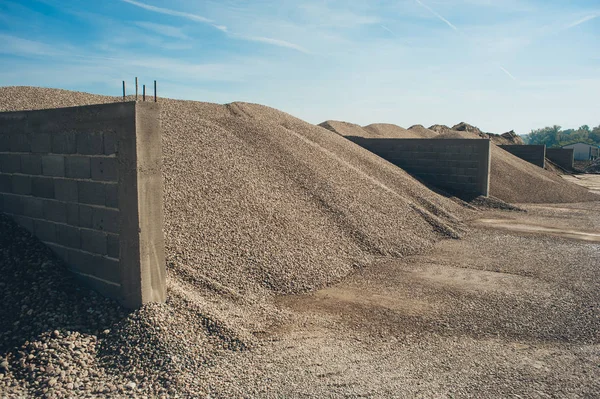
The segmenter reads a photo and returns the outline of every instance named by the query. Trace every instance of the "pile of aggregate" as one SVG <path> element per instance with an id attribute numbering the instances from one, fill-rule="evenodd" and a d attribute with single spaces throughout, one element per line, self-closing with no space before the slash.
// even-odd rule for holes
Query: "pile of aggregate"
<path id="1" fill-rule="evenodd" d="M 408 130 L 417 134 L 421 138 L 432 138 L 438 135 L 438 133 L 432 130 L 426 128 L 422 125 L 417 124 L 417 125 L 410 126 Z"/>
<path id="2" fill-rule="evenodd" d="M 495 144 L 508 144 L 510 140 L 500 135 L 491 135 L 483 132 L 478 128 L 463 122 L 452 127 L 441 125 L 434 125 L 425 131 L 419 127 L 408 130 L 412 137 L 400 137 L 403 129 L 394 125 L 381 124 L 369 126 L 377 126 L 377 136 L 372 132 L 376 129 L 367 129 L 347 122 L 327 121 L 320 125 L 345 137 L 356 136 L 368 138 L 424 138 L 447 139 L 479 139 L 490 138 L 492 142 L 491 154 L 490 195 L 509 203 L 559 203 L 597 201 L 598 197 L 582 187 L 566 181 L 552 171 L 546 171 L 519 158 L 500 148 Z M 435 133 L 430 136 L 428 132 Z M 389 132 L 389 136 L 383 135 Z"/>
<path id="3" fill-rule="evenodd" d="M 420 138 L 417 133 L 403 128 L 393 124 L 380 123 L 376 124 L 371 124 L 362 128 L 370 134 L 370 138 Z"/>
<path id="4" fill-rule="evenodd" d="M 125 392 L 154 395 L 200 395 L 220 380 L 199 377 L 198 370 L 211 366 L 211 358 L 219 353 L 252 349 L 265 326 L 281 324 L 287 316 L 271 301 L 276 295 L 306 292 L 337 282 L 347 274 L 381 256 L 401 257 L 426 251 L 441 239 L 460 237 L 463 219 L 473 211 L 433 192 L 400 169 L 334 133 L 271 108 L 242 102 L 223 105 L 160 98 L 162 134 L 168 302 L 151 305 L 127 314 L 115 304 L 88 306 L 94 317 L 92 321 L 68 323 L 46 323 L 32 334 L 2 326 L 0 332 L 17 338 L 3 346 L 2 355 L 11 371 L 23 359 L 18 346 L 40 341 L 44 356 L 61 361 L 66 351 L 42 346 L 49 340 L 61 340 L 82 334 L 79 352 L 90 354 L 79 368 L 93 379 L 79 386 L 81 396 Z M 0 112 L 119 102 L 122 98 L 35 87 L 0 87 Z M 37 394 L 48 393 L 30 380 L 49 377 L 46 368 L 36 371 L 25 364 L 19 373 L 3 374 L 4 385 Z M 27 260 L 10 252 L 33 247 L 30 241 L 19 246 L 9 241 L 2 244 L 2 256 L 15 259 L 11 267 L 15 269 Z M 64 309 L 87 305 L 85 298 L 61 296 Z M 16 301 L 29 299 L 26 286 L 18 286 L 5 294 Z M 51 254 L 31 260 L 30 274 L 37 279 L 36 272 Z M 69 389 L 71 382 L 60 375 L 49 389 Z M 40 279 L 53 286 L 55 277 L 39 273 Z M 57 270 L 55 258 L 47 270 Z M 93 293 L 86 291 L 86 298 L 96 298 Z M 71 309 L 60 314 L 79 314 Z M 62 286 L 55 291 L 70 292 Z M 29 328 L 26 318 L 20 325 Z"/>
<path id="5" fill-rule="evenodd" d="M 397 125 L 384 123 L 374 124 L 362 127 L 358 125 L 346 122 L 329 120 L 318 125 L 345 137 L 382 138 L 430 138 L 436 136 L 438 133 L 425 128 L 421 125 L 415 125 L 408 129 L 405 129 Z"/>
<path id="6" fill-rule="evenodd" d="M 564 180 L 556 173 L 541 168 L 519 158 L 492 143 L 491 150 L 490 194 L 506 202 L 513 203 L 570 203 L 575 202 L 598 201 L 600 198 L 582 187 Z M 449 138 L 480 139 L 478 135 L 464 131 L 451 131 L 435 137 L 440 139 Z"/>
<path id="7" fill-rule="evenodd" d="M 585 173 L 591 173 L 595 174 L 600 173 L 600 158 L 592 162 L 587 166 L 585 167 L 584 172 Z"/>

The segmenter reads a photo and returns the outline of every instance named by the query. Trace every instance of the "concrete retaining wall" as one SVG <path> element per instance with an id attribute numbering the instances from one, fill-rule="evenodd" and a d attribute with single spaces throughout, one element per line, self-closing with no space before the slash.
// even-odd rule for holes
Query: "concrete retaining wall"
<path id="1" fill-rule="evenodd" d="M 573 170 L 574 162 L 574 149 L 548 148 L 546 151 L 546 157 L 553 162 L 564 169 L 568 171 Z"/>
<path id="2" fill-rule="evenodd" d="M 500 145 L 499 147 L 512 154 L 526 161 L 542 168 L 546 167 L 545 166 L 546 149 L 545 145 Z"/>
<path id="3" fill-rule="evenodd" d="M 490 140 L 478 139 L 370 139 L 352 136 L 347 138 L 381 157 L 398 166 L 429 184 L 440 188 L 455 195 L 466 198 L 489 194 L 490 148 Z"/>
<path id="4" fill-rule="evenodd" d="M 162 181 L 161 171 L 162 159 L 158 104 L 129 102 L 79 107 L 33 111 L 0 113 L 0 210 L 7 214 L 46 244 L 86 283 L 106 296 L 117 299 L 125 306 L 135 308 L 146 302 L 166 300 L 163 224 Z"/>

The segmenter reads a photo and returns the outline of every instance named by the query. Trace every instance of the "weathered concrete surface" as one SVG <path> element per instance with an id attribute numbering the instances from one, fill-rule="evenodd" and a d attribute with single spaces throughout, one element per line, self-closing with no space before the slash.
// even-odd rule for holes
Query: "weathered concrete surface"
<path id="1" fill-rule="evenodd" d="M 5 212 L 56 252 L 83 281 L 107 296 L 117 299 L 132 309 L 150 301 L 163 301 L 165 297 L 165 271 L 162 205 L 161 146 L 158 104 L 129 102 L 46 110 L 0 113 L 0 211 Z"/>
<path id="2" fill-rule="evenodd" d="M 458 196 L 466 198 L 482 195 L 487 196 L 489 192 L 490 152 L 490 140 L 448 139 L 373 139 L 354 136 L 348 136 L 347 138 L 428 183 Z"/>
<path id="3" fill-rule="evenodd" d="M 574 149 L 550 148 L 546 148 L 546 157 L 553 162 L 564 169 L 568 171 L 572 171 L 574 163 Z"/>
<path id="4" fill-rule="evenodd" d="M 530 163 L 543 168 L 545 167 L 546 147 L 545 145 L 500 145 L 499 147 L 508 152 Z"/>

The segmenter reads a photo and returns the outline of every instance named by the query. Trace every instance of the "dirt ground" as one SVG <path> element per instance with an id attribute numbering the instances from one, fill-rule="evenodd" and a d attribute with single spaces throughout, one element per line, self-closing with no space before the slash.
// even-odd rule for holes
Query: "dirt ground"
<path id="1" fill-rule="evenodd" d="M 528 212 L 490 211 L 469 222 L 472 230 L 463 240 L 443 240 L 429 253 L 400 260 L 381 259 L 374 265 L 359 270 L 339 284 L 307 295 L 280 297 L 277 304 L 289 313 L 288 322 L 263 331 L 260 346 L 249 352 L 228 354 L 206 369 L 206 373 L 222 375 L 219 385 L 210 387 L 213 394 L 267 397 L 438 397 L 591 398 L 600 396 L 600 202 L 556 205 L 518 204 Z"/>

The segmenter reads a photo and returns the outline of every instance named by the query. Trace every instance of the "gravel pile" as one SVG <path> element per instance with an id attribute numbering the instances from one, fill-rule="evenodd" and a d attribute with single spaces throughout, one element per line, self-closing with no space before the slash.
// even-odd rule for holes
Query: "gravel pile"
<path id="1" fill-rule="evenodd" d="M 491 156 L 490 194 L 504 201 L 512 203 L 560 203 L 598 201 L 599 197 L 582 187 L 566 181 L 557 174 L 538 167 L 513 155 L 497 146 L 492 144 Z M 439 135 L 435 138 L 454 138 L 477 139 L 481 137 L 465 131 L 453 131 Z"/>
<path id="2" fill-rule="evenodd" d="M 368 138 L 428 138 L 436 136 L 436 132 L 427 129 L 420 125 L 415 125 L 408 129 L 392 124 L 372 124 L 364 127 L 346 122 L 336 121 L 329 120 L 318 125 L 346 137 L 353 136 Z"/>
<path id="3" fill-rule="evenodd" d="M 600 159 L 597 159 L 587 166 L 584 170 L 585 173 L 600 173 Z"/>
<path id="4" fill-rule="evenodd" d="M 11 289 L 3 291 L 7 323 L 2 328 L 3 383 L 7 391 L 53 395 L 77 384 L 79 394 L 201 395 L 212 384 L 218 384 L 219 376 L 199 378 L 198 370 L 209 367 L 215 355 L 252 347 L 265 325 L 277 325 L 288 317 L 271 302 L 275 294 L 303 293 L 335 282 L 379 256 L 400 257 L 424 251 L 440 239 L 460 236 L 461 220 L 472 211 L 425 188 L 408 174 L 340 136 L 268 107 L 242 103 L 224 105 L 160 99 L 163 131 L 165 223 L 168 276 L 168 303 L 151 305 L 130 314 L 85 290 L 78 296 L 51 294 L 78 290 L 79 284 L 72 282 L 59 261 L 24 233 L 3 219 L 2 274 L 9 277 L 26 262 L 29 278 L 49 286 L 37 296 L 28 295 L 29 286 L 5 282 Z M 115 102 L 121 98 L 31 87 L 0 88 L 0 111 L 36 109 Z M 46 317 L 38 329 L 29 331 L 30 321 L 15 324 L 28 309 L 27 301 L 61 310 Z M 85 376 L 75 381 L 68 370 L 54 381 L 44 364 L 65 360 Z M 39 354 L 42 369 L 30 368 L 24 358 Z M 82 354 L 82 363 L 72 363 L 68 354 L 71 349 L 75 360 Z M 40 250 L 30 259 L 29 254 L 35 246 Z M 69 280 L 63 285 L 55 285 L 57 279 Z M 45 304 L 42 298 L 54 298 Z"/>
<path id="5" fill-rule="evenodd" d="M 422 125 L 414 125 L 407 129 L 419 135 L 419 137 L 424 138 L 430 138 L 434 137 L 438 135 L 438 133 L 432 130 L 426 128 Z"/>
<path id="6" fill-rule="evenodd" d="M 546 171 L 523 160 L 492 144 L 492 149 L 490 185 L 490 195 L 508 203 L 560 203 L 590 201 L 596 201 L 600 199 L 584 188 L 566 181 L 551 171 Z M 420 126 L 411 127 L 408 131 L 414 137 L 400 137 L 402 128 L 387 124 L 371 125 L 377 127 L 369 129 L 345 122 L 327 121 L 320 125 L 343 136 L 405 138 L 468 139 L 477 139 L 490 137 L 493 143 L 505 144 L 509 142 L 508 138 L 497 135 L 489 135 L 482 132 L 477 128 L 463 122 L 451 128 L 444 125 L 434 125 L 427 129 Z M 377 136 L 372 132 L 377 131 Z M 389 136 L 384 135 L 389 132 Z"/>

